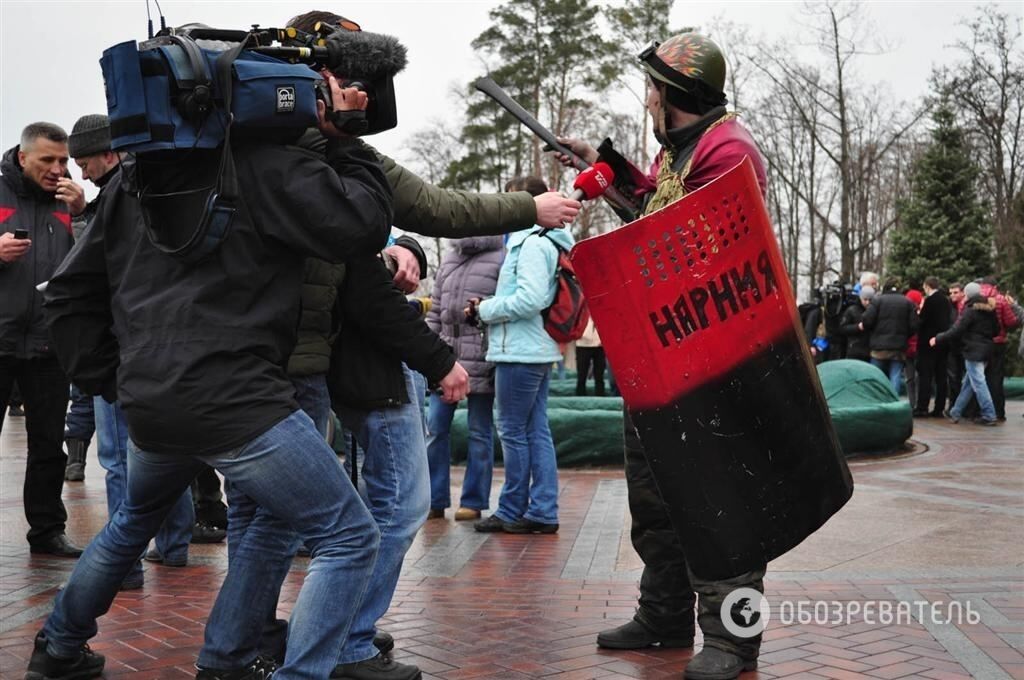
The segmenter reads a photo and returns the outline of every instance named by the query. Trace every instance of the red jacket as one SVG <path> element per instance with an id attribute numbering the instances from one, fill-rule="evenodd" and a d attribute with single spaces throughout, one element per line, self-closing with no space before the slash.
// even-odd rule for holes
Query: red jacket
<path id="1" fill-rule="evenodd" d="M 690 165 L 690 171 L 684 181 L 684 185 L 688 192 L 695 191 L 721 176 L 741 162 L 745 156 L 750 156 L 763 195 L 766 189 L 766 175 L 763 158 L 753 138 L 743 125 L 734 117 L 709 130 L 701 137 L 694 151 Z M 646 189 L 652 192 L 656 185 L 656 178 L 665 153 L 663 148 L 657 154 L 648 172 Z"/>
<path id="2" fill-rule="evenodd" d="M 1007 332 L 1017 327 L 1020 323 L 1004 295 L 1000 292 L 996 286 L 982 283 L 981 290 L 982 295 L 994 301 L 995 305 L 995 313 L 999 326 L 999 333 L 993 338 L 993 342 L 999 344 L 1007 344 Z"/>
<path id="3" fill-rule="evenodd" d="M 910 289 L 905 293 L 905 297 L 913 303 L 916 309 L 918 314 L 920 314 L 920 310 L 924 297 L 922 293 L 915 289 Z M 918 343 L 918 336 L 916 332 L 909 336 L 906 354 L 908 358 L 912 358 L 917 355 Z"/>

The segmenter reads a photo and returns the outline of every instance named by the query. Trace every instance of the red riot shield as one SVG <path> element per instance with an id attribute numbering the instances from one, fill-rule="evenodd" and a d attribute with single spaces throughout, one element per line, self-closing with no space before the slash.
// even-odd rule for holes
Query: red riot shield
<path id="1" fill-rule="evenodd" d="M 571 256 L 617 382 L 693 572 L 706 579 L 726 578 L 757 569 L 800 543 L 843 506 L 852 495 L 853 485 L 800 324 L 792 291 L 749 158 L 707 186 L 620 229 L 579 243 Z"/>

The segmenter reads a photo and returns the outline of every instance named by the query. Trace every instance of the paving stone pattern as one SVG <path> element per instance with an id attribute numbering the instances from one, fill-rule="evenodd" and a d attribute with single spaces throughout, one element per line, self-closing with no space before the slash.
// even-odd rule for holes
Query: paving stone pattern
<path id="1" fill-rule="evenodd" d="M 914 422 L 919 454 L 896 458 L 856 460 L 852 466 L 857 489 L 850 504 L 813 537 L 770 565 L 765 590 L 772 609 L 758 669 L 742 678 L 927 678 L 933 680 L 1024 678 L 1024 403 L 1011 403 L 1008 422 L 994 429 L 927 419 Z M 555 537 L 476 534 L 469 523 L 429 520 L 413 544 L 392 606 L 381 626 L 397 638 L 396 659 L 421 666 L 427 679 L 632 678 L 680 678 L 692 650 L 604 651 L 595 646 L 596 633 L 633 616 L 641 564 L 629 543 L 629 511 L 621 470 L 560 471 L 560 531 Z M 225 546 L 193 546 L 188 568 L 171 568 L 147 564 L 145 588 L 119 595 L 91 647 L 108 657 L 106 678 L 192 678 L 206 616 L 227 567 Z M 29 555 L 20 494 L 25 458 L 23 420 L 7 418 L 0 445 L 0 678 L 22 678 L 33 638 L 75 562 Z M 781 616 L 799 603 L 831 607 L 878 602 L 967 607 L 979 615 L 978 623 L 935 622 L 914 616 L 884 625 L 858 615 L 843 623 L 783 623 Z M 106 511 L 102 473 L 91 450 L 84 484 L 66 484 L 64 497 L 70 513 L 69 536 L 83 544 L 104 524 Z M 307 561 L 297 559 L 280 602 L 282 616 L 292 607 Z M 454 470 L 453 487 L 461 483 L 461 469 Z M 502 477 L 496 474 L 493 505 Z"/>

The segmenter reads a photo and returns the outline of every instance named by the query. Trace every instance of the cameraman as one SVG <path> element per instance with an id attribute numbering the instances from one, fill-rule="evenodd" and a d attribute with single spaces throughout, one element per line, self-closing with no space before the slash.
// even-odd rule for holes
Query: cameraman
<path id="1" fill-rule="evenodd" d="M 124 505 L 87 548 L 37 639 L 28 671 L 44 678 L 100 676 L 105 661 L 84 644 L 97 632 L 96 618 L 108 610 L 121 582 L 203 462 L 214 466 L 244 494 L 245 505 L 234 510 L 240 542 L 232 544 L 228 572 L 209 620 L 205 640 L 251 651 L 247 668 L 199 669 L 199 679 L 267 675 L 271 671 L 257 654 L 258 628 L 246 640 L 224 641 L 216 620 L 246 617 L 252 593 L 240 587 L 284 536 L 296 530 L 312 552 L 312 561 L 292 615 L 287 661 L 275 675 L 283 680 L 329 677 L 375 561 L 380 534 L 332 451 L 294 400 L 294 390 L 283 368 L 293 347 L 304 257 L 319 256 L 338 261 L 381 249 L 392 218 L 390 189 L 376 158 L 326 120 L 323 103 L 318 105 L 321 131 L 329 137 L 325 163 L 293 147 L 253 140 L 232 148 L 240 204 L 225 242 L 207 258 L 190 266 L 158 249 L 140 228 L 142 207 L 127 172 L 105 198 L 84 240 L 58 271 L 46 293 L 47 313 L 58 354 L 74 380 L 85 390 L 111 399 L 120 394 L 132 437 L 130 476 Z M 335 111 L 366 109 L 366 95 L 329 79 Z M 164 166 L 168 172 L 183 172 L 187 168 Z"/>
<path id="2" fill-rule="evenodd" d="M 846 359 L 870 362 L 870 334 L 861 327 L 864 312 L 875 296 L 875 289 L 870 286 L 861 286 L 857 303 L 846 308 L 840 322 L 840 331 L 846 340 Z"/>
<path id="3" fill-rule="evenodd" d="M 410 489 L 429 489 L 425 444 L 401 449 L 391 446 L 375 446 L 373 440 L 388 437 L 384 424 L 410 410 L 399 404 L 364 410 L 360 436 L 370 444 L 362 467 L 371 511 L 382 530 L 382 543 L 394 541 L 388 558 L 378 561 L 347 641 L 342 646 L 336 678 L 385 678 L 389 680 L 420 677 L 416 666 L 396 663 L 384 654 L 395 645 L 390 635 L 376 631 L 376 622 L 389 609 L 404 555 L 420 525 L 426 520 L 427 506 L 414 518 L 404 509 L 398 522 L 391 512 L 411 502 Z M 394 195 L 394 226 L 425 235 L 454 238 L 484 234 L 499 234 L 537 224 L 556 228 L 576 217 L 581 203 L 550 192 L 534 198 L 529 193 L 481 194 L 441 189 L 428 183 L 367 145 L 363 148 L 379 157 Z M 262 606 L 261 622 L 272 618 L 290 555 L 274 553 L 262 562 L 264 574 L 252 578 L 272 584 L 273 599 Z M 352 24 L 334 13 L 315 11 L 293 18 L 287 24 L 310 33 L 318 21 L 337 25 Z M 394 281 L 395 285 L 408 285 L 423 272 L 413 270 L 410 255 L 398 246 L 388 250 L 400 262 Z M 319 132 L 312 131 L 299 141 L 299 145 L 323 154 L 327 142 Z M 393 466 L 394 474 L 380 475 L 389 467 L 375 456 L 388 451 L 406 456 L 405 461 Z M 340 322 L 358 327 L 373 310 L 355 314 L 349 306 Z M 339 345 L 341 366 L 359 364 L 366 355 L 347 356 Z M 273 639 L 265 639 L 263 649 L 273 653 Z M 402 390 L 408 395 L 410 384 L 403 381 Z M 415 420 L 422 429 L 422 413 Z M 342 395 L 339 404 L 349 401 Z M 378 301 L 371 297 L 364 304 Z"/>

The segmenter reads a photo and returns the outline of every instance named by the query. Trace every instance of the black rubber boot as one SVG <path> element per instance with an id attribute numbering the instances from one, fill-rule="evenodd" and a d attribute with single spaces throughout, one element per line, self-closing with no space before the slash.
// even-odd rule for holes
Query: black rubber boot
<path id="1" fill-rule="evenodd" d="M 692 626 L 688 631 L 680 630 L 667 632 L 653 631 L 638 620 L 633 619 L 618 627 L 600 632 L 597 637 L 597 646 L 608 649 L 640 649 L 655 646 L 663 648 L 691 648 L 694 643 L 694 630 Z"/>
<path id="2" fill-rule="evenodd" d="M 704 647 L 687 665 L 684 675 L 685 680 L 731 680 L 744 671 L 756 669 L 763 628 L 754 625 L 745 630 L 743 636 L 729 630 L 723 621 L 723 605 L 732 592 L 741 588 L 763 593 L 764 568 L 727 579 L 715 580 L 705 580 L 690 572 L 690 580 L 698 596 L 698 623 L 704 636 Z M 744 619 L 736 619 L 737 608 L 745 604 L 757 608 L 758 603 L 750 602 L 746 604 L 743 597 L 732 603 L 732 611 L 728 612 L 734 628 Z"/>
<path id="3" fill-rule="evenodd" d="M 745 659 L 737 654 L 716 648 L 705 646 L 687 665 L 684 674 L 685 680 L 732 680 L 738 677 L 743 671 L 754 671 L 757 667 L 757 659 Z"/>
<path id="4" fill-rule="evenodd" d="M 66 439 L 65 443 L 68 455 L 65 473 L 65 481 L 84 481 L 84 471 L 86 463 L 86 456 L 89 442 L 78 439 Z"/>

